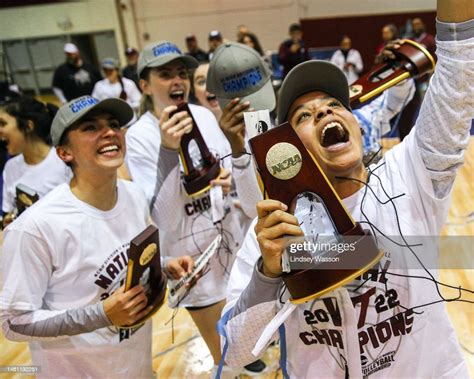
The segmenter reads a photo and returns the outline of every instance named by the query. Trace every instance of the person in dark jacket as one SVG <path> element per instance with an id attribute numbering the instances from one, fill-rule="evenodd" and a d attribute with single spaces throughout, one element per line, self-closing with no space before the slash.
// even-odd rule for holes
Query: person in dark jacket
<path id="1" fill-rule="evenodd" d="M 290 26 L 289 31 L 290 38 L 286 40 L 280 45 L 278 58 L 280 63 L 284 68 L 283 71 L 283 77 L 285 77 L 292 68 L 301 63 L 310 59 L 309 57 L 308 50 L 306 47 L 302 37 L 303 37 L 302 29 L 300 24 L 295 23 Z"/>
<path id="2" fill-rule="evenodd" d="M 53 91 L 61 102 L 63 104 L 73 99 L 86 95 L 91 95 L 93 89 L 96 82 L 102 79 L 102 77 L 98 69 L 88 63 L 84 62 L 76 45 L 67 42 L 64 47 L 64 52 L 66 56 L 66 62 L 57 67 L 54 73 L 52 85 Z"/>
<path id="3" fill-rule="evenodd" d="M 128 47 L 125 51 L 125 53 L 127 61 L 127 65 L 122 71 L 122 75 L 123 77 L 131 80 L 134 81 L 138 89 L 140 89 L 139 82 L 139 78 L 137 72 L 138 52 L 135 48 L 131 47 Z"/>
<path id="4" fill-rule="evenodd" d="M 199 62 L 207 62 L 208 60 L 208 54 L 198 46 L 197 37 L 193 34 L 189 34 L 191 35 L 187 35 L 185 40 L 187 49 L 186 55 L 189 55 L 193 57 Z"/>

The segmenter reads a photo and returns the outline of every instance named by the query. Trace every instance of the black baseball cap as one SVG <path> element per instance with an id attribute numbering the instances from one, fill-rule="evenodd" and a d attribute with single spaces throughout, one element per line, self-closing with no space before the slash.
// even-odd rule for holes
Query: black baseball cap
<path id="1" fill-rule="evenodd" d="M 278 124 L 287 121 L 289 109 L 295 100 L 304 94 L 315 91 L 320 91 L 328 94 L 341 102 L 344 107 L 351 111 L 349 100 L 349 89 L 346 77 L 342 71 L 336 66 L 330 62 L 319 60 L 310 60 L 302 63 L 294 67 L 285 78 L 280 91 L 277 110 Z"/>
<path id="2" fill-rule="evenodd" d="M 131 47 L 127 47 L 125 51 L 125 55 L 129 55 L 138 54 L 138 52 L 135 48 Z"/>

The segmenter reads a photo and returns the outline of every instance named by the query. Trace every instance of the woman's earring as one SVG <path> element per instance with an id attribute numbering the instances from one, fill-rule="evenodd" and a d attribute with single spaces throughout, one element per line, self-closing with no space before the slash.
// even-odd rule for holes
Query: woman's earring
<path id="1" fill-rule="evenodd" d="M 361 135 L 364 136 L 365 134 L 365 130 L 362 128 L 360 128 Z"/>

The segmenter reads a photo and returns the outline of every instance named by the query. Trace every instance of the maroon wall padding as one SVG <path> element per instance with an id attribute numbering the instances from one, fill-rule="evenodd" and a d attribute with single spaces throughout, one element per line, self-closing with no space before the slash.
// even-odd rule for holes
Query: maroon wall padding
<path id="1" fill-rule="evenodd" d="M 373 66 L 376 48 L 381 42 L 381 31 L 383 26 L 389 23 L 393 23 L 399 28 L 405 25 L 407 19 L 412 19 L 419 16 L 424 22 L 428 33 L 435 35 L 435 22 L 436 12 L 431 11 L 429 12 L 417 12 L 363 16 L 354 16 L 318 19 L 302 19 L 301 22 L 305 42 L 308 47 L 319 47 L 338 46 L 342 35 L 348 35 L 352 40 L 352 47 L 356 49 L 361 53 L 365 70 L 369 69 Z"/>

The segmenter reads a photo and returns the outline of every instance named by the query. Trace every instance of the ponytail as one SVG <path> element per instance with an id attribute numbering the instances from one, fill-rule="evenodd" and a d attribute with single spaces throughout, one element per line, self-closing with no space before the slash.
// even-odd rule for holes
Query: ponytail
<path id="1" fill-rule="evenodd" d="M 58 110 L 58 108 L 54 105 L 49 103 L 45 104 L 30 97 L 22 96 L 4 107 L 5 112 L 16 119 L 18 128 L 26 137 L 31 136 L 35 137 L 48 144 L 51 145 L 50 130 L 53 119 Z M 32 122 L 34 126 L 33 130 L 28 129 L 28 121 Z"/>
<path id="2" fill-rule="evenodd" d="M 142 94 L 140 101 L 138 112 L 138 117 L 140 117 L 144 114 L 149 111 L 153 111 L 154 107 L 153 100 L 151 96 L 146 94 Z"/>
<path id="3" fill-rule="evenodd" d="M 118 77 L 121 87 L 121 92 L 119 96 L 119 98 L 125 101 L 127 100 L 128 96 L 126 92 L 125 92 L 123 80 L 121 75 L 119 73 Z"/>

